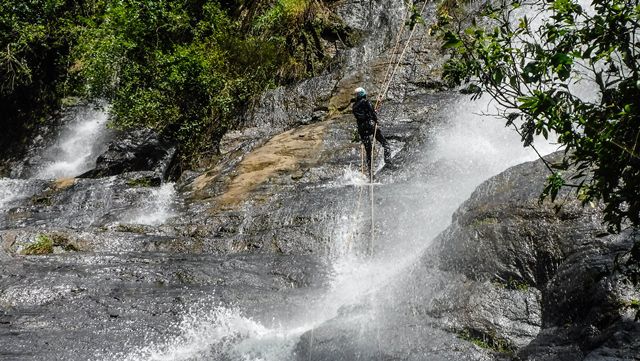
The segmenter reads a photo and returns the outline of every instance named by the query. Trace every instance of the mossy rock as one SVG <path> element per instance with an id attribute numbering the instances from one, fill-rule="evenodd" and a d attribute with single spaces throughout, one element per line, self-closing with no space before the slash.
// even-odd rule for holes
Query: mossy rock
<path id="1" fill-rule="evenodd" d="M 142 177 L 132 178 L 127 180 L 126 184 L 130 187 L 148 187 L 159 186 L 161 182 L 160 181 L 157 177 L 144 176 Z"/>
<path id="2" fill-rule="evenodd" d="M 501 338 L 492 332 L 485 332 L 478 330 L 469 328 L 465 328 L 457 333 L 458 337 L 464 340 L 468 341 L 481 348 L 505 355 L 513 355 L 516 348 L 507 340 Z"/>
<path id="3" fill-rule="evenodd" d="M 49 237 L 45 235 L 37 235 L 36 238 L 36 242 L 32 244 L 25 248 L 22 252 L 25 255 L 40 255 L 49 254 L 53 253 L 53 240 Z"/>
<path id="4" fill-rule="evenodd" d="M 52 201 L 50 196 L 42 195 L 44 196 L 36 196 L 32 197 L 31 202 L 33 205 L 38 206 L 50 206 L 52 205 Z"/>
<path id="5" fill-rule="evenodd" d="M 23 249 L 21 253 L 24 255 L 40 255 L 53 254 L 56 248 L 59 248 L 66 252 L 75 252 L 79 250 L 68 238 L 60 234 L 53 234 L 49 235 L 45 234 L 38 234 L 36 237 L 36 242 L 29 245 Z"/>

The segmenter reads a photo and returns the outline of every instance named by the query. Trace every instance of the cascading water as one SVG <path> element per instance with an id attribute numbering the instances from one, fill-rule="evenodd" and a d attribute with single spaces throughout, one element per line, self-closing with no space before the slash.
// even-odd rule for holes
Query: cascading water
<path id="1" fill-rule="evenodd" d="M 302 334 L 335 317 L 342 317 L 340 310 L 360 302 L 380 292 L 419 257 L 432 239 L 448 225 L 452 213 L 470 194 L 480 182 L 512 165 L 537 157 L 531 149 L 523 148 L 516 133 L 505 126 L 502 121 L 475 114 L 487 110 L 487 102 L 470 103 L 462 100 L 439 113 L 449 118 L 437 129 L 432 130 L 431 140 L 401 177 L 407 180 L 396 182 L 390 179 L 380 179 L 382 184 L 374 186 L 376 233 L 373 257 L 362 256 L 356 244 L 348 246 L 346 242 L 369 243 L 368 234 L 353 236 L 369 220 L 369 187 L 355 171 L 347 169 L 342 178 L 330 183 L 326 187 L 335 187 L 354 197 L 352 202 L 347 202 L 349 208 L 335 211 L 353 215 L 340 218 L 342 224 L 333 224 L 326 230 L 333 242 L 333 268 L 333 278 L 325 294 L 312 297 L 315 301 L 305 306 L 303 310 L 271 324 L 260 323 L 236 308 L 218 305 L 208 311 L 205 306 L 195 306 L 184 318 L 179 336 L 165 342 L 159 342 L 127 355 L 127 360 L 250 360 L 281 361 L 294 359 L 294 347 Z M 538 144 L 542 154 L 557 150 L 553 144 Z M 376 314 L 361 320 L 369 327 L 376 322 Z M 364 186 L 363 204 L 358 207 L 358 195 Z M 354 214 L 358 208 L 360 214 Z"/>
<path id="2" fill-rule="evenodd" d="M 115 222 L 130 223 L 154 226 L 160 225 L 173 215 L 172 209 L 176 194 L 173 183 L 168 183 L 158 187 L 138 187 L 129 185 L 131 175 L 119 177 L 114 176 L 95 179 L 72 179 L 96 167 L 96 159 L 108 149 L 108 142 L 114 138 L 114 132 L 107 127 L 108 115 L 105 104 L 77 106 L 66 111 L 57 139 L 44 148 L 33 151 L 27 162 L 28 166 L 19 176 L 29 175 L 28 179 L 0 178 L 0 210 L 4 213 L 22 206 L 31 206 L 39 200 L 46 205 L 52 204 L 53 191 L 74 185 L 73 192 L 61 194 L 59 204 L 48 209 L 52 212 L 48 214 L 40 210 L 29 217 L 10 220 L 5 218 L 4 223 L 22 227 L 34 224 L 77 228 L 102 225 Z M 63 217 L 58 216 L 59 211 Z"/>
<path id="3" fill-rule="evenodd" d="M 176 196 L 175 183 L 169 182 L 164 184 L 157 188 L 153 188 L 149 189 L 149 195 L 145 199 L 144 203 L 140 207 L 136 209 L 122 220 L 125 223 L 147 225 L 153 226 L 162 224 L 169 218 L 175 215 L 173 209 Z"/>
<path id="4" fill-rule="evenodd" d="M 106 145 L 112 133 L 107 129 L 108 113 L 101 107 L 83 106 L 77 108 L 72 114 L 73 119 L 66 121 L 57 141 L 43 152 L 44 162 L 34 170 L 34 177 L 43 179 L 52 178 L 75 177 L 93 168 L 97 157 L 106 150 Z"/>
<path id="5" fill-rule="evenodd" d="M 36 179 L 44 179 L 70 177 L 77 176 L 95 165 L 96 158 L 106 147 L 107 142 L 111 136 L 111 132 L 106 127 L 108 116 L 103 107 L 87 105 L 76 107 L 63 118 L 63 126 L 59 138 L 50 146 L 40 151 L 40 155 L 33 158 L 37 161 L 26 171 L 30 176 L 31 180 L 0 178 L 0 209 L 5 210 L 14 202 L 28 198 L 43 190 Z"/>
<path id="6" fill-rule="evenodd" d="M 22 180 L 18 179 L 0 178 L 0 213 L 12 205 L 13 202 L 17 202 L 32 195 L 37 191 L 38 187 L 27 183 Z"/>
<path id="7" fill-rule="evenodd" d="M 330 219 L 322 238 L 328 240 L 329 281 L 319 291 L 314 283 L 294 285 L 295 278 L 272 265 L 275 258 L 284 263 L 297 260 L 300 254 L 271 256 L 268 251 L 237 253 L 222 249 L 223 256 L 210 257 L 203 248 L 215 243 L 233 242 L 222 238 L 228 235 L 243 237 L 244 222 L 235 229 L 213 227 L 216 238 L 201 235 L 198 222 L 205 223 L 219 214 L 207 213 L 180 230 L 179 225 L 154 229 L 152 235 L 146 227 L 117 227 L 122 224 L 160 225 L 174 215 L 176 189 L 169 182 L 159 188 L 134 186 L 128 183 L 127 175 L 94 180 L 79 180 L 90 187 L 104 187 L 103 192 L 92 190 L 89 199 L 82 192 L 74 192 L 72 203 L 81 204 L 86 214 L 99 207 L 111 209 L 108 215 L 99 214 L 87 221 L 73 222 L 97 230 L 90 238 L 100 234 L 111 247 L 106 254 L 88 252 L 43 258 L 48 281 L 61 283 L 69 297 L 56 294 L 35 304 L 47 314 L 52 310 L 63 310 L 61 316 L 82 318 L 76 333 L 62 333 L 71 342 L 95 353 L 93 359 L 116 360 L 216 360 L 289 361 L 302 359 L 296 353 L 303 343 L 308 351 L 318 347 L 313 341 L 313 332 L 332 322 L 349 323 L 356 331 L 353 338 L 372 349 L 377 349 L 381 338 L 404 337 L 385 334 L 384 323 L 395 315 L 384 314 L 389 301 L 399 299 L 392 307 L 402 307 L 411 290 L 395 293 L 399 281 L 418 260 L 434 238 L 450 223 L 451 215 L 481 181 L 511 166 L 536 157 L 534 152 L 521 146 L 518 135 L 500 120 L 474 115 L 492 111 L 486 100 L 473 103 L 463 100 L 449 100 L 447 106 L 431 116 L 443 119 L 422 135 L 428 142 L 402 164 L 403 169 L 390 176 L 382 173 L 372 187 L 353 165 L 332 181 L 310 186 L 339 196 L 330 199 L 318 223 Z M 279 221 L 256 223 L 269 238 L 272 227 L 286 228 L 295 222 L 294 212 L 268 214 Z M 399 114 L 420 114 L 414 119 L 400 119 L 399 124 L 426 121 L 414 98 L 397 96 L 413 104 L 401 104 Z M 0 208 L 19 201 L 13 193 L 1 191 Z M 74 359 L 88 359 L 70 354 L 76 350 L 63 343 L 57 351 Z M 556 150 L 556 145 L 536 142 L 542 154 Z M 420 343 L 438 345 L 436 336 L 420 337 Z M 0 187 L 22 187 L 19 182 L 0 180 Z M 230 215 L 250 224 L 252 220 L 240 211 Z M 414 351 L 411 343 L 402 339 L 407 354 Z M 378 54 L 370 48 L 364 50 L 369 60 Z M 255 264 L 244 262 L 244 256 L 259 259 Z M 74 337 L 86 332 L 88 336 L 79 342 Z M 194 209 L 205 214 L 207 203 Z M 285 294 L 274 302 L 271 293 Z M 375 238 L 368 232 L 373 220 Z M 274 280 L 287 283 L 286 287 L 276 286 Z M 11 293 L 20 295 L 21 291 L 15 285 Z M 0 292 L 0 303 L 10 300 Z M 35 321 L 44 322 L 50 318 L 48 314 Z M 264 278 L 254 277 L 255 273 L 270 274 Z M 82 329 L 85 325 L 96 326 L 88 332 Z M 167 234 L 163 228 L 172 228 L 176 233 Z M 60 268 L 57 260 L 70 261 Z M 112 186 L 125 190 L 114 194 Z M 362 66 L 354 56 L 354 67 Z M 33 323 L 24 326 L 30 333 Z"/>

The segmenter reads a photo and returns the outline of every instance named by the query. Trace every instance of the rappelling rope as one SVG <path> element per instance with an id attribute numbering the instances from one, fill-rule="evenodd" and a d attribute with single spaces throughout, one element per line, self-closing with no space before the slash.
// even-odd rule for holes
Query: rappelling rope
<path id="1" fill-rule="evenodd" d="M 398 55 L 398 49 L 402 35 L 403 35 L 405 28 L 404 24 L 405 24 L 409 11 L 406 11 L 403 18 L 401 23 L 401 27 L 396 37 L 395 44 L 391 53 L 392 57 L 389 59 L 386 72 L 383 80 L 381 84 L 386 84 L 388 80 L 390 73 L 391 75 L 392 64 L 394 64 L 396 60 L 396 56 Z M 383 94 L 379 94 L 376 100 L 376 106 L 380 101 Z"/>
<path id="2" fill-rule="evenodd" d="M 382 93 L 378 97 L 374 109 L 376 112 L 380 107 L 382 102 L 387 93 L 391 83 L 399 65 L 401 62 L 414 34 L 418 24 L 414 24 L 409 36 L 401 53 L 397 61 L 396 62 L 392 72 Z M 427 3 L 427 1 L 425 0 L 420 10 L 419 15 L 421 17 L 423 13 Z M 398 31 L 404 31 L 404 24 L 405 26 L 404 19 L 401 25 L 402 29 Z M 390 67 L 393 63 L 389 63 Z M 406 20 L 406 13 L 404 18 Z M 385 78 L 386 81 L 386 75 Z"/>
<path id="3" fill-rule="evenodd" d="M 369 171 L 370 187 L 371 230 L 370 241 L 370 255 L 374 255 L 375 233 L 374 202 L 374 183 L 373 168 L 375 164 L 375 148 L 378 125 L 376 120 L 374 128 L 373 137 L 371 140 L 371 155 Z M 400 64 L 401 63 L 415 33 L 417 26 L 414 24 L 404 46 L 402 51 L 397 59 L 389 76 L 388 79 L 386 74 L 383 82 L 386 81 L 386 85 L 383 89 L 383 92 L 378 95 L 374 109 L 375 113 L 379 110 L 392 82 L 396 72 Z M 397 46 L 399 45 L 400 35 L 404 32 L 405 20 L 409 11 L 408 9 L 403 19 L 392 55 L 397 54 Z M 420 10 L 419 15 L 421 17 L 428 2 L 425 0 Z M 387 71 L 387 75 L 391 66 L 395 63 L 390 61 Z"/>
<path id="4" fill-rule="evenodd" d="M 374 108 L 375 113 L 379 110 L 392 82 L 396 72 L 405 55 L 417 27 L 417 24 L 414 24 L 402 50 L 399 56 L 395 62 L 389 62 L 388 68 L 386 73 L 388 74 L 393 65 L 393 69 L 390 73 L 388 80 L 386 74 L 384 80 L 386 83 L 382 91 L 378 96 Z M 371 151 L 371 164 L 373 168 L 374 163 L 375 147 L 377 131 L 378 126 L 376 121 L 373 135 Z M 398 32 L 400 34 L 404 33 L 405 21 L 410 10 L 405 13 L 401 27 Z M 397 47 L 399 44 L 400 37 L 398 35 L 392 55 L 392 60 L 395 56 L 397 52 Z M 420 10 L 419 15 L 421 17 L 428 2 L 425 0 Z M 370 183 L 373 183 L 373 171 L 370 169 Z"/>

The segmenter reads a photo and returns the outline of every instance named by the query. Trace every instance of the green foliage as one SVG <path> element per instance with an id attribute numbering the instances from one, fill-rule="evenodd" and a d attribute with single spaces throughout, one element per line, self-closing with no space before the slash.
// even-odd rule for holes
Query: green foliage
<path id="1" fill-rule="evenodd" d="M 64 95 L 64 83 L 67 65 L 69 44 L 74 41 L 73 24 L 83 12 L 83 6 L 73 2 L 57 0 L 30 0 L 24 1 L 0 0 L 0 109 L 2 109 L 1 123 L 3 131 L 0 135 L 0 144 L 5 145 L 5 151 L 11 152 L 19 148 L 34 130 L 50 112 L 58 107 L 60 97 Z"/>
<path id="2" fill-rule="evenodd" d="M 488 216 L 487 217 L 474 219 L 472 223 L 472 226 L 477 227 L 495 225 L 499 223 L 499 221 L 496 217 Z"/>
<path id="3" fill-rule="evenodd" d="M 152 185 L 152 181 L 150 178 L 146 177 L 142 177 L 138 178 L 135 178 L 127 180 L 126 184 L 131 187 L 151 187 Z"/>
<path id="4" fill-rule="evenodd" d="M 541 201 L 545 199 L 549 195 L 554 202 L 560 189 L 565 185 L 565 181 L 560 172 L 554 172 L 547 178 L 547 183 L 541 195 Z"/>
<path id="5" fill-rule="evenodd" d="M 493 281 L 493 284 L 498 287 L 523 292 L 529 292 L 530 286 L 526 281 L 522 280 L 517 280 L 510 276 L 509 279 L 505 281 L 503 280 L 499 280 Z"/>
<path id="6" fill-rule="evenodd" d="M 22 253 L 26 255 L 38 255 L 49 254 L 53 253 L 54 242 L 51 237 L 44 234 L 38 234 L 36 237 L 36 242 L 30 245 L 24 249 Z"/>
<path id="7" fill-rule="evenodd" d="M 253 4 L 254 17 L 245 20 L 250 23 L 249 32 L 262 39 L 269 39 L 277 43 L 284 52 L 286 56 L 276 75 L 279 82 L 290 82 L 311 75 L 317 75 L 326 66 L 329 59 L 326 55 L 322 43 L 323 37 L 337 38 L 344 42 L 349 42 L 350 35 L 341 20 L 331 13 L 322 2 L 310 0 L 277 0 L 257 2 Z"/>
<path id="8" fill-rule="evenodd" d="M 33 132 L 39 121 L 59 106 L 62 98 L 71 96 L 108 100 L 113 125 L 120 128 L 150 127 L 175 136 L 182 146 L 181 151 L 185 159 L 217 150 L 217 143 L 226 130 L 236 126 L 237 116 L 265 89 L 320 73 L 328 63 L 323 44 L 324 39 L 343 39 L 348 42 L 348 32 L 344 24 L 329 12 L 321 1 L 300 0 L 220 1 L 191 0 L 178 2 L 165 0 L 93 0 L 82 2 L 71 2 L 59 0 L 32 0 L 20 2 L 0 0 L 0 105 L 10 113 L 6 117 L 22 136 Z M 8 140 L 18 138 L 14 132 L 1 135 Z"/>
<path id="9" fill-rule="evenodd" d="M 508 341 L 497 336 L 494 332 L 488 333 L 468 328 L 466 328 L 458 332 L 458 336 L 462 339 L 470 342 L 481 348 L 493 351 L 502 354 L 510 355 L 514 353 L 514 347 Z"/>
<path id="10" fill-rule="evenodd" d="M 90 19 L 81 31 L 80 40 L 74 50 L 79 78 L 84 80 L 86 94 L 91 97 L 110 99 L 112 105 L 111 114 L 116 125 L 123 128 L 145 126 L 176 134 L 185 154 L 191 154 L 200 148 L 205 141 L 211 141 L 229 126 L 233 114 L 253 93 L 261 91 L 270 84 L 269 76 L 276 68 L 277 50 L 269 41 L 259 43 L 252 37 L 241 38 L 238 34 L 238 25 L 214 2 L 183 3 L 163 1 L 129 0 L 108 3 L 104 12 Z"/>
<path id="11" fill-rule="evenodd" d="M 524 281 L 519 281 L 512 278 L 509 278 L 506 285 L 507 288 L 513 290 L 517 290 L 523 292 L 527 292 L 529 289 L 529 284 Z"/>
<path id="12" fill-rule="evenodd" d="M 636 299 L 632 299 L 629 303 L 628 301 L 627 307 L 635 311 L 636 312 L 635 317 L 635 321 L 639 321 L 640 319 L 640 300 Z"/>
<path id="13" fill-rule="evenodd" d="M 435 28 L 442 36 L 444 49 L 452 55 L 445 67 L 444 78 L 452 85 L 473 83 L 474 97 L 486 91 L 501 105 L 506 124 L 516 126 L 526 147 L 532 144 L 534 135 L 541 135 L 546 138 L 554 132 L 566 150 L 562 165 L 548 166 L 552 174 L 541 197 L 555 198 L 562 187 L 574 187 L 580 200 L 585 204 L 603 201 L 606 220 L 612 231 L 619 231 L 624 224 L 640 225 L 640 108 L 640 43 L 634 40 L 640 37 L 640 9 L 633 0 L 593 0 L 591 9 L 583 9 L 575 0 L 532 0 L 528 1 L 499 1 L 487 6 L 482 27 L 473 19 L 466 24 L 456 11 L 441 12 L 439 22 Z M 591 86 L 599 92 L 595 99 L 579 95 L 577 89 L 581 86 Z M 567 180 L 561 170 L 575 169 Z M 515 15 L 525 7 L 531 15 Z M 548 14 L 548 20 L 538 21 L 543 13 Z"/>
<path id="14" fill-rule="evenodd" d="M 72 244 L 64 235 L 58 234 L 38 234 L 36 237 L 36 242 L 26 247 L 22 252 L 25 255 L 41 255 L 54 253 L 54 247 L 59 247 L 68 252 L 73 252 L 78 251 L 77 247 Z"/>
<path id="15" fill-rule="evenodd" d="M 199 152 L 216 150 L 218 140 L 227 129 L 234 127 L 237 113 L 243 109 L 255 95 L 270 87 L 313 74 L 318 65 L 305 49 L 298 49 L 300 43 L 308 44 L 314 37 L 313 53 L 323 56 L 319 30 L 329 23 L 322 20 L 319 2 L 304 0 L 286 0 L 249 2 L 241 6 L 205 1 L 178 2 L 139 0 L 110 1 L 103 0 L 101 8 L 78 28 L 79 40 L 73 51 L 75 76 L 83 86 L 82 90 L 87 97 L 108 99 L 112 106 L 110 111 L 115 125 L 122 128 L 149 127 L 174 134 L 181 143 L 183 156 L 190 158 Z M 314 27 L 317 21 L 324 25 Z"/>
<path id="16" fill-rule="evenodd" d="M 135 233 L 139 234 L 143 234 L 146 232 L 145 231 L 144 227 L 139 225 L 119 224 L 116 229 L 119 232 Z"/>

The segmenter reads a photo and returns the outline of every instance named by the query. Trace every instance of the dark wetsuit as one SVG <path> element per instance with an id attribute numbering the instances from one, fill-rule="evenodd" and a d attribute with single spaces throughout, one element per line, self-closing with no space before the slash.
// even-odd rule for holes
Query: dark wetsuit
<path id="1" fill-rule="evenodd" d="M 354 104 L 352 108 L 352 111 L 357 121 L 358 133 L 366 151 L 366 156 L 369 173 L 371 172 L 371 157 L 372 145 L 371 136 L 375 133 L 375 139 L 380 142 L 384 149 L 384 155 L 385 163 L 389 163 L 391 154 L 389 146 L 379 126 L 375 130 L 375 126 L 377 123 L 377 115 L 373 107 L 366 97 L 359 97 Z"/>

